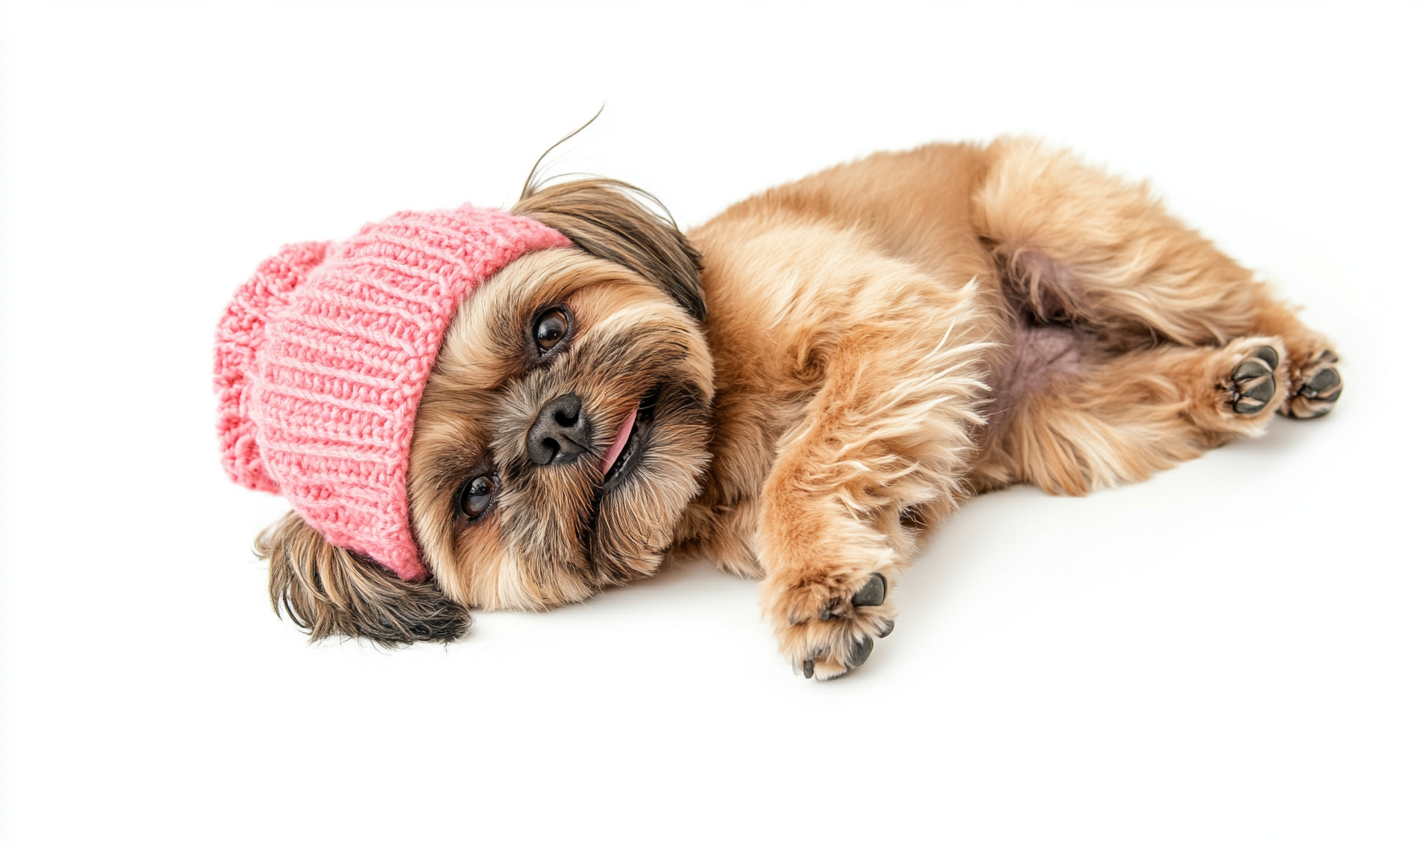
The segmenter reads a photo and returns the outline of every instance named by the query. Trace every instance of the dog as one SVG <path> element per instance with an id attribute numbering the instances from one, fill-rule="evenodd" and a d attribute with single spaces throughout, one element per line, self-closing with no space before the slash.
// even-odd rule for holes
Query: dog
<path id="1" fill-rule="evenodd" d="M 1167 212 L 1145 185 L 1126 181 L 1031 139 L 1003 138 L 988 144 L 940 144 L 868 157 L 753 196 L 684 235 L 650 197 L 617 180 L 531 181 L 509 213 L 468 208 L 370 225 L 348 243 L 291 245 L 238 294 L 219 332 L 217 369 L 225 463 L 238 482 L 287 495 L 297 509 L 257 538 L 257 554 L 270 562 L 271 603 L 317 640 L 337 634 L 387 644 L 455 640 L 467 632 L 470 609 L 549 610 L 657 571 L 668 557 L 705 557 L 730 574 L 760 580 L 760 604 L 784 656 L 807 678 L 833 679 L 861 665 L 896 622 L 895 586 L 928 532 L 973 494 L 1022 483 L 1067 496 L 1140 480 L 1233 439 L 1260 435 L 1275 414 L 1308 420 L 1329 413 L 1344 388 L 1332 347 L 1250 273 Z"/>

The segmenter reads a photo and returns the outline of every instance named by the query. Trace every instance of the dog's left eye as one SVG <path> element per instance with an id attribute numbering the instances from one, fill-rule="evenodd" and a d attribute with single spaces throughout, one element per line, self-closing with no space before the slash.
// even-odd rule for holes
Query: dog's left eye
<path id="1" fill-rule="evenodd" d="M 554 308 L 545 311 L 539 315 L 534 324 L 533 333 L 535 342 L 541 354 L 550 352 L 561 344 L 568 335 L 569 327 L 568 317 L 562 308 Z"/>
<path id="2" fill-rule="evenodd" d="M 462 497 L 461 508 L 465 515 L 471 519 L 478 518 L 488 507 L 492 499 L 494 491 L 493 479 L 485 474 L 476 478 L 468 484 Z"/>

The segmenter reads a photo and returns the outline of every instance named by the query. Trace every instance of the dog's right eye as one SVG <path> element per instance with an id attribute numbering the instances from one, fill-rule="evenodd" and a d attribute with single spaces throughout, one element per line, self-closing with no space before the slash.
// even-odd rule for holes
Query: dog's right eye
<path id="1" fill-rule="evenodd" d="M 557 307 L 545 311 L 536 318 L 533 327 L 533 339 L 541 356 L 550 353 L 562 344 L 569 334 L 569 321 L 568 316 L 562 308 Z"/>
<path id="2" fill-rule="evenodd" d="M 492 499 L 494 491 L 494 484 L 492 478 L 486 475 L 481 475 L 470 482 L 463 493 L 461 507 L 465 515 L 471 519 L 478 518 L 488 507 Z"/>

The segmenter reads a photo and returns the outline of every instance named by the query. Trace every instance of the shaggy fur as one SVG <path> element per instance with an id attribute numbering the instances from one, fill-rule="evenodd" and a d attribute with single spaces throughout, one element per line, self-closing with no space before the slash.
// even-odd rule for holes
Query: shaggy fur
<path id="1" fill-rule="evenodd" d="M 402 584 L 324 542 L 292 516 L 268 532 L 258 550 L 272 559 L 272 599 L 317 638 L 339 632 L 388 642 L 455 639 L 463 630 L 463 607 L 547 609 L 656 571 L 669 555 L 708 557 L 729 573 L 761 580 L 762 610 L 797 672 L 829 679 L 859 665 L 895 621 L 894 588 L 925 534 L 974 493 L 1021 482 L 1073 495 L 1144 478 L 1233 438 L 1260 434 L 1274 413 L 1309 419 L 1327 413 L 1342 391 L 1336 355 L 1259 281 L 1163 210 L 1144 185 L 1128 183 L 1031 141 L 1005 138 L 990 145 L 936 145 L 841 166 L 740 203 L 685 237 L 624 184 L 594 179 L 528 190 L 514 210 L 566 233 L 576 246 L 528 255 L 510 264 L 463 304 L 449 330 L 417 416 L 409 482 L 414 533 L 435 577 L 429 584 Z M 579 439 L 574 460 L 541 465 L 531 459 L 538 423 L 569 394 L 579 398 L 578 413 L 557 412 Z M 567 318 L 567 336 L 547 351 L 535 342 L 536 324 L 553 310 Z M 493 485 L 489 506 L 473 518 L 461 508 L 473 480 Z M 623 460 L 605 475 L 618 432 L 636 419 Z"/>

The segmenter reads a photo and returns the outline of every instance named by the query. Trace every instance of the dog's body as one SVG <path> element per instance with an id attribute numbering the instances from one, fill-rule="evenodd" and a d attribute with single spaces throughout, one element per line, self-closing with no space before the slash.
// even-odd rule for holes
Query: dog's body
<path id="1" fill-rule="evenodd" d="M 890 595 L 926 531 L 973 493 L 1020 482 L 1071 495 L 1146 477 L 1237 436 L 1259 434 L 1275 412 L 1309 419 L 1328 412 L 1342 389 L 1328 345 L 1241 268 L 1166 213 L 1146 191 L 1025 140 L 1002 140 L 991 145 L 935 145 L 838 167 L 742 202 L 683 238 L 607 182 L 586 181 L 531 192 L 513 209 L 567 234 L 576 246 L 523 256 L 490 279 L 455 315 L 417 413 L 408 479 L 413 532 L 436 580 L 403 584 L 328 544 L 291 517 L 259 544 L 272 559 L 274 599 L 317 636 L 341 632 L 389 641 L 450 638 L 463 630 L 464 607 L 547 609 L 656 570 L 668 555 L 704 555 L 732 574 L 762 579 L 762 608 L 796 669 L 832 678 L 862 663 L 896 618 Z"/>

